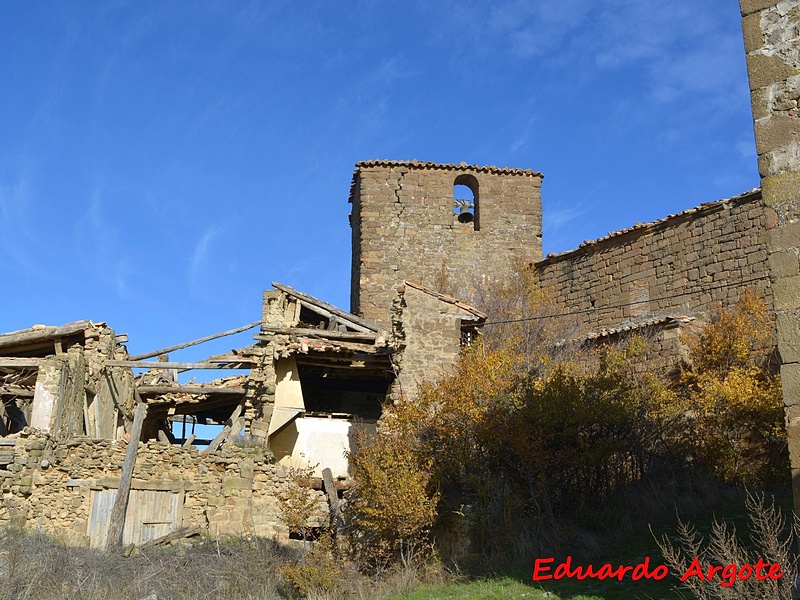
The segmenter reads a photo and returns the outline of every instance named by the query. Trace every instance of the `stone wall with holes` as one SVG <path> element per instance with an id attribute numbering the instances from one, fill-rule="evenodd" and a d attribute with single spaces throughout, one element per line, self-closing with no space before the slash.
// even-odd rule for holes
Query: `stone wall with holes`
<path id="1" fill-rule="evenodd" d="M 352 261 L 351 311 L 387 328 L 391 326 L 391 308 L 396 286 L 408 280 L 467 301 L 476 301 L 477 291 L 487 280 L 501 279 L 515 268 L 515 259 L 528 264 L 541 258 L 541 175 L 531 171 L 425 163 L 394 163 L 378 161 L 358 163 L 351 192 Z M 456 183 L 470 185 L 477 200 L 473 222 L 461 222 L 454 210 L 454 187 Z"/>
<path id="2" fill-rule="evenodd" d="M 294 483 L 282 466 L 274 464 L 270 453 L 262 447 L 229 447 L 212 454 L 149 441 L 139 445 L 132 485 L 132 490 L 152 490 L 179 493 L 182 501 L 179 511 L 180 527 L 198 526 L 211 536 L 254 535 L 286 539 L 289 533 L 281 521 L 278 499 Z M 89 544 L 94 493 L 117 488 L 127 446 L 124 442 L 81 438 L 59 443 L 49 436 L 26 430 L 16 436 L 14 447 L 4 446 L 1 452 L 13 454 L 10 463 L 0 466 L 0 526 L 12 524 L 41 530 L 59 537 L 72 544 Z M 314 491 L 318 509 L 309 525 L 321 526 L 327 518 L 327 504 L 323 492 Z"/>
<path id="3" fill-rule="evenodd" d="M 776 214 L 762 203 L 760 193 L 755 191 L 730 200 L 710 203 L 651 224 L 641 225 L 561 254 L 550 256 L 533 266 L 538 284 L 561 302 L 575 324 L 576 336 L 663 316 L 686 315 L 702 319 L 722 307 L 735 303 L 745 288 L 753 288 L 772 309 L 772 288 L 769 280 L 765 242 L 768 231 L 776 226 Z"/>

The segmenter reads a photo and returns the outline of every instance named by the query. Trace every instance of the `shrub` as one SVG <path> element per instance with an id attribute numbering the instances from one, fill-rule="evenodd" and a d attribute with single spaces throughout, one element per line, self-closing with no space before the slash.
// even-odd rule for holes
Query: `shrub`
<path id="1" fill-rule="evenodd" d="M 306 482 L 311 479 L 315 467 L 288 467 L 287 482 L 278 497 L 278 502 L 281 518 L 291 534 L 296 535 L 304 541 L 309 540 L 311 527 L 310 521 L 317 508 L 317 499 L 314 491 Z"/>
<path id="2" fill-rule="evenodd" d="M 349 455 L 352 476 L 356 483 L 347 498 L 347 516 L 351 543 L 356 554 L 371 567 L 383 565 L 392 560 L 408 556 L 408 552 L 424 546 L 425 537 L 436 516 L 438 494 L 432 486 L 430 459 L 421 456 L 414 448 L 414 440 L 406 435 L 388 434 L 370 437 L 363 435 L 356 438 L 356 450 Z"/>
<path id="3" fill-rule="evenodd" d="M 785 600 L 792 598 L 798 569 L 798 557 L 792 549 L 800 529 L 797 519 L 790 525 L 774 503 L 767 505 L 763 497 L 748 496 L 746 504 L 750 522 L 750 535 L 752 546 L 744 543 L 737 537 L 735 528 L 724 521 L 715 520 L 708 538 L 700 537 L 693 526 L 679 520 L 677 545 L 666 534 L 656 541 L 666 562 L 673 574 L 680 576 L 691 573 L 681 585 L 699 600 L 751 600 L 755 598 L 762 600 Z M 744 579 L 733 579 L 732 570 L 718 572 L 713 580 L 707 579 L 709 565 L 736 565 L 737 570 L 746 564 L 755 565 L 760 558 L 764 563 L 779 564 L 784 576 L 778 579 L 758 580 L 754 575 Z M 696 575 L 695 560 L 705 573 L 703 578 Z M 768 570 L 763 570 L 761 575 L 766 575 Z"/>
<path id="4" fill-rule="evenodd" d="M 316 541 L 311 549 L 298 561 L 291 562 L 281 567 L 281 573 L 299 595 L 305 598 L 314 595 L 330 594 L 338 589 L 340 581 L 343 577 L 343 558 L 338 555 L 335 541 L 329 531 Z"/>
<path id="5" fill-rule="evenodd" d="M 768 344 L 771 328 L 764 302 L 751 292 L 747 292 L 737 304 L 719 312 L 715 319 L 690 341 L 690 363 L 682 374 L 680 385 L 680 402 L 676 404 L 677 416 L 684 423 L 686 452 L 694 457 L 699 467 L 721 480 L 741 485 L 758 485 L 786 477 L 788 462 L 785 455 L 786 439 L 780 378 L 766 368 L 764 349 Z"/>

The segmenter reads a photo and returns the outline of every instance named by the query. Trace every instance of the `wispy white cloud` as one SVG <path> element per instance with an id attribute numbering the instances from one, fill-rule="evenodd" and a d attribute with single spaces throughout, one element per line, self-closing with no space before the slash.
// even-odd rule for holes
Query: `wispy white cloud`
<path id="1" fill-rule="evenodd" d="M 218 225 L 214 224 L 206 228 L 206 229 L 194 246 L 190 260 L 189 266 L 188 277 L 189 284 L 193 291 L 197 284 L 200 276 L 206 270 L 209 255 L 209 251 L 215 238 L 218 234 Z"/>
<path id="2" fill-rule="evenodd" d="M 530 141 L 534 123 L 537 119 L 536 115 L 528 118 L 524 125 L 518 133 L 517 137 L 512 142 L 508 150 L 509 157 L 515 154 L 521 149 L 528 145 Z"/>
<path id="3" fill-rule="evenodd" d="M 563 228 L 583 216 L 587 211 L 586 206 L 579 206 L 559 207 L 544 211 L 543 218 L 543 229 L 549 233 L 556 233 Z"/>
<path id="4" fill-rule="evenodd" d="M 5 185 L 0 181 L 0 248 L 6 260 L 2 262 L 9 263 L 20 269 L 29 270 L 40 270 L 29 248 L 36 246 L 30 214 L 30 177 L 23 173 L 13 183 Z"/>
<path id="5" fill-rule="evenodd" d="M 742 139 L 736 143 L 736 148 L 738 153 L 741 158 L 748 159 L 755 159 L 757 155 L 754 139 L 752 136 L 746 139 Z"/>
<path id="6" fill-rule="evenodd" d="M 124 205 L 124 202 L 117 202 L 109 196 L 102 181 L 96 181 L 92 188 L 89 204 L 82 216 L 75 222 L 73 236 L 77 256 L 90 276 L 86 280 L 96 287 L 98 292 L 103 287 L 113 290 L 118 300 L 143 304 L 151 303 L 147 295 L 130 283 L 137 275 L 130 242 L 132 238 L 130 221 L 124 222 L 127 215 L 122 211 L 111 215 L 107 213 L 109 205 Z"/>

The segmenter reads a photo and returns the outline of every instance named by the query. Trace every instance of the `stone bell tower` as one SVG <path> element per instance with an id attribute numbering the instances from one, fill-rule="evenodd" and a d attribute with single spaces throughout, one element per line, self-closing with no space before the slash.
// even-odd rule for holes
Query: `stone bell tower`
<path id="1" fill-rule="evenodd" d="M 487 281 L 501 279 L 510 274 L 518 261 L 530 263 L 541 259 L 541 173 L 529 170 L 410 161 L 380 161 L 357 162 L 350 191 L 352 243 L 351 312 L 387 327 L 390 323 L 390 310 L 396 287 L 406 280 L 470 301 Z"/>

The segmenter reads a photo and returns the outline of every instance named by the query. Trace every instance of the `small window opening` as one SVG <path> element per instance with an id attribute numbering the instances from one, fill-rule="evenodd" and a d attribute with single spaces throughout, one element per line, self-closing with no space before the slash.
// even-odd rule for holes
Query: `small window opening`
<path id="1" fill-rule="evenodd" d="M 474 176 L 467 174 L 457 176 L 454 182 L 453 205 L 453 212 L 458 222 L 462 224 L 468 224 L 472 223 L 475 230 L 479 230 L 478 182 Z"/>
<path id="2" fill-rule="evenodd" d="M 467 348 L 471 346 L 476 339 L 478 335 L 478 329 L 475 325 L 471 324 L 465 324 L 461 326 L 461 347 Z"/>

